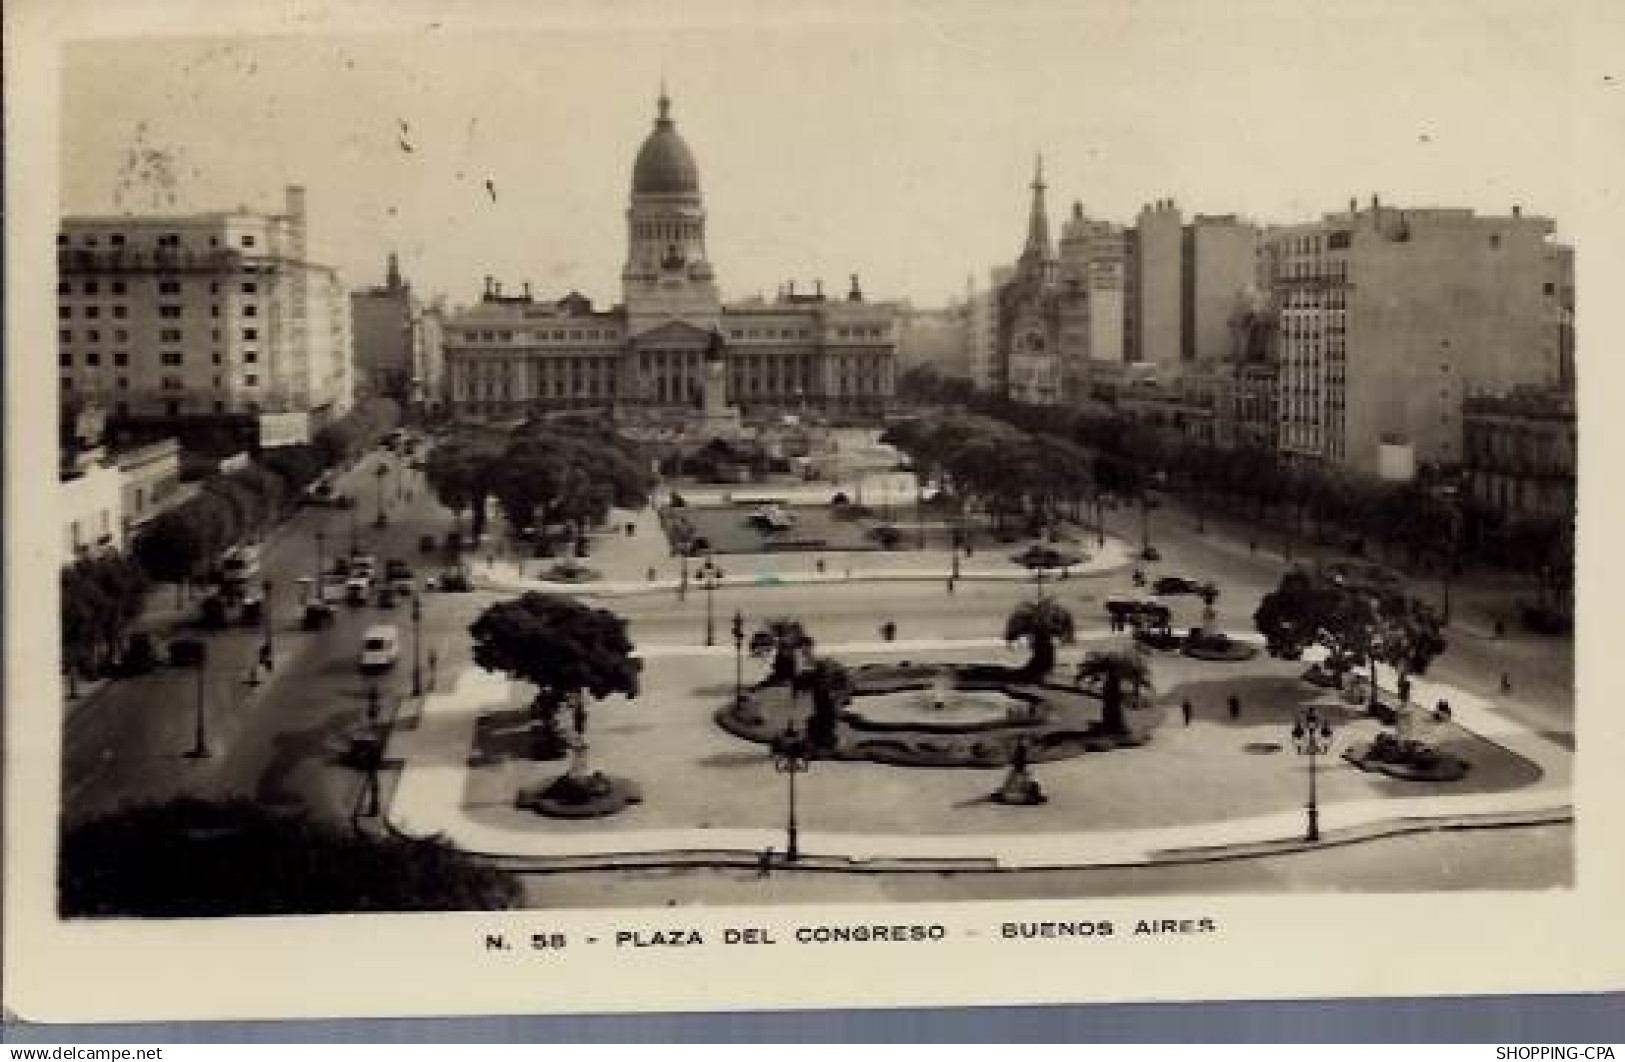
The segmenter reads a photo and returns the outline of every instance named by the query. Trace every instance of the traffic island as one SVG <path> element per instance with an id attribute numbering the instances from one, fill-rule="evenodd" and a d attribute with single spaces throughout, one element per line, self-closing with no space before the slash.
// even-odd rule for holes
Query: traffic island
<path id="1" fill-rule="evenodd" d="M 1426 742 L 1401 738 L 1384 730 L 1371 741 L 1354 747 L 1344 753 L 1344 759 L 1362 771 L 1376 772 L 1402 781 L 1444 783 L 1461 781 L 1468 773 L 1471 765 L 1465 760 Z"/>

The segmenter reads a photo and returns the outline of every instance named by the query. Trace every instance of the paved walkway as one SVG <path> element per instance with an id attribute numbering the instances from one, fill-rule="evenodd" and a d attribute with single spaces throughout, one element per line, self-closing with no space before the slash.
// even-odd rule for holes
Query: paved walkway
<path id="1" fill-rule="evenodd" d="M 506 702 L 507 681 L 470 668 L 453 689 L 430 697 L 422 704 L 422 720 L 437 724 L 398 732 L 390 743 L 389 756 L 403 765 L 388 817 L 393 829 L 412 835 L 440 834 L 464 850 L 560 866 L 620 865 L 707 856 L 742 859 L 783 843 L 782 830 L 673 828 L 632 832 L 609 828 L 592 833 L 550 831 L 540 819 L 535 829 L 515 829 L 473 821 L 463 812 L 466 761 L 476 719 L 485 707 Z M 1181 858 L 1220 858 L 1300 844 L 1305 819 L 1299 807 L 1238 819 L 1150 828 L 1026 834 L 1004 833 L 939 835 L 806 832 L 799 839 L 805 857 L 862 869 L 865 862 L 891 869 L 965 862 L 1011 869 L 1027 869 L 1158 863 Z M 1507 720 L 1465 690 L 1413 678 L 1412 697 L 1422 705 L 1448 698 L 1456 723 L 1535 763 L 1543 771 L 1539 784 L 1499 793 L 1447 793 L 1323 803 L 1322 827 L 1329 840 L 1413 829 L 1419 824 L 1562 817 L 1569 811 L 1571 755 L 1567 750 Z M 1005 645 L 997 638 L 968 640 L 846 644 L 826 647 L 835 655 L 896 654 Z M 645 656 L 728 656 L 727 647 L 649 646 Z M 1111 636 L 1102 629 L 1078 632 L 1080 643 Z"/>

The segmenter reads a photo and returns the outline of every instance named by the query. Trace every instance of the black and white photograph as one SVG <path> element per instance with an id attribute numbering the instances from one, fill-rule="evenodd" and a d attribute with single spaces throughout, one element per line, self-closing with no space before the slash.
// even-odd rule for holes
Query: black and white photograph
<path id="1" fill-rule="evenodd" d="M 1055 964 L 1147 937 L 1270 965 L 1220 909 L 1321 904 L 1306 925 L 1407 954 L 1440 933 L 1497 925 L 1496 903 L 1575 904 L 1619 874 L 1618 829 L 1589 832 L 1576 766 L 1613 770 L 1576 692 L 1581 386 L 1611 354 L 1578 320 L 1618 291 L 1601 268 L 1582 98 L 1625 68 L 1587 65 L 1621 26 L 1594 7 L 1496 3 L 1407 8 L 1360 3 L 855 5 L 577 8 L 574 20 L 480 5 L 245 5 L 247 22 L 150 16 L 140 31 L 110 21 L 49 43 L 52 185 L 32 207 L 41 253 L 11 293 L 40 324 L 24 384 L 11 380 L 10 521 L 7 629 L 38 628 L 8 727 L 27 725 L 51 785 L 22 795 L 53 828 L 42 873 L 53 919 L 73 933 L 409 913 L 474 916 L 458 962 L 498 962 L 483 951 L 623 953 L 683 945 L 820 945 L 859 971 L 879 939 L 928 967 L 962 934 Z M 932 912 L 1017 902 L 963 930 Z M 1390 932 L 1379 900 L 1398 897 L 1409 921 Z M 1587 511 L 1588 550 L 1611 536 Z"/>

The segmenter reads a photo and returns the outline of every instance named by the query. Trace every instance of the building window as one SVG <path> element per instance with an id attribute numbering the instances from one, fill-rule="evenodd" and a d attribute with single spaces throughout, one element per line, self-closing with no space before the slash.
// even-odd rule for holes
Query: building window
<path id="1" fill-rule="evenodd" d="M 125 319 L 128 314 L 128 308 L 123 305 L 116 305 L 112 307 L 112 316 L 117 319 Z"/>
<path id="2" fill-rule="evenodd" d="M 84 294 L 89 295 L 95 295 L 99 294 L 99 285 L 97 281 L 85 282 L 84 289 Z"/>
<path id="3" fill-rule="evenodd" d="M 166 343 L 177 343 L 182 341 L 183 332 L 177 329 L 165 329 L 160 331 L 160 341 Z"/>
<path id="4" fill-rule="evenodd" d="M 245 341 L 252 341 L 257 340 L 257 328 L 244 328 L 242 331 L 242 339 Z"/>
<path id="5" fill-rule="evenodd" d="M 121 233 L 111 233 L 109 239 L 111 245 L 118 246 L 122 246 L 125 242 L 125 236 Z"/>
<path id="6" fill-rule="evenodd" d="M 100 354 L 96 351 L 90 351 L 86 353 L 86 364 L 89 366 L 100 366 Z"/>
<path id="7" fill-rule="evenodd" d="M 257 351 L 250 349 L 243 352 L 243 362 L 250 364 L 257 363 Z"/>
<path id="8" fill-rule="evenodd" d="M 221 315 L 219 305 L 211 305 L 211 317 L 217 318 Z"/>
<path id="9" fill-rule="evenodd" d="M 128 351 L 115 351 L 113 354 L 113 365 L 120 367 L 128 366 Z"/>
<path id="10" fill-rule="evenodd" d="M 71 377 L 61 377 L 61 386 L 63 390 L 71 391 L 73 388 L 73 381 Z"/>
<path id="11" fill-rule="evenodd" d="M 161 281 L 158 286 L 159 293 L 169 295 L 180 294 L 181 290 L 181 285 L 179 281 Z"/>
<path id="12" fill-rule="evenodd" d="M 72 330 L 59 330 L 59 342 L 68 343 L 72 341 Z"/>
<path id="13" fill-rule="evenodd" d="M 182 313 L 182 307 L 178 305 L 160 305 L 159 312 L 161 317 L 170 319 L 179 318 Z"/>
<path id="14" fill-rule="evenodd" d="M 175 366 L 183 364 L 182 353 L 178 351 L 162 351 L 160 357 L 161 363 L 165 365 Z"/>
<path id="15" fill-rule="evenodd" d="M 244 387 L 256 387 L 258 384 L 258 378 L 256 374 L 246 374 L 244 377 Z"/>
<path id="16" fill-rule="evenodd" d="M 63 351 L 59 355 L 59 366 L 63 368 L 71 368 L 73 364 L 73 360 L 71 352 Z"/>
<path id="17" fill-rule="evenodd" d="M 96 343 L 100 341 L 100 332 L 97 330 L 88 330 L 85 335 L 86 342 Z"/>
<path id="18" fill-rule="evenodd" d="M 213 410 L 215 414 L 223 414 L 225 409 L 224 401 L 216 400 L 213 403 Z"/>
<path id="19" fill-rule="evenodd" d="M 72 307 L 64 305 L 59 307 L 59 319 L 72 319 Z"/>
<path id="20" fill-rule="evenodd" d="M 111 285 L 112 294 L 121 295 L 126 294 L 127 286 L 124 281 L 114 281 Z"/>
<path id="21" fill-rule="evenodd" d="M 129 385 L 128 377 L 120 376 L 117 379 L 117 389 L 122 390 L 127 390 Z"/>
<path id="22" fill-rule="evenodd" d="M 241 292 L 245 294 L 253 294 L 257 292 L 257 283 L 252 281 L 246 281 L 241 284 Z"/>
<path id="23" fill-rule="evenodd" d="M 257 306 L 253 304 L 245 304 L 242 308 L 242 314 L 246 317 L 253 317 L 257 316 Z"/>
<path id="24" fill-rule="evenodd" d="M 216 349 L 212 354 L 212 363 L 218 365 L 222 363 L 222 352 Z"/>
<path id="25" fill-rule="evenodd" d="M 241 246 L 246 248 L 255 246 L 255 236 L 250 234 L 244 234 L 241 238 Z"/>
<path id="26" fill-rule="evenodd" d="M 114 332 L 114 339 L 118 342 L 127 342 L 129 338 L 128 331 L 123 329 L 116 329 Z"/>
<path id="27" fill-rule="evenodd" d="M 169 400 L 165 402 L 166 415 L 170 417 L 174 417 L 179 415 L 179 402 L 175 400 Z"/>
<path id="28" fill-rule="evenodd" d="M 117 416 L 121 418 L 129 417 L 129 405 L 127 401 L 117 401 L 115 408 Z"/>

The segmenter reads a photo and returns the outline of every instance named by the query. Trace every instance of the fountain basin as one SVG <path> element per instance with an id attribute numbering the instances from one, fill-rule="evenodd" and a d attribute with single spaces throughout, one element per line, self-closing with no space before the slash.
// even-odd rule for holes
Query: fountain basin
<path id="1" fill-rule="evenodd" d="M 953 685 L 951 679 L 876 693 L 856 692 L 842 714 L 843 720 L 855 729 L 877 732 L 900 731 L 953 734 L 978 732 L 1011 727 L 1029 727 L 1040 721 L 1044 713 L 1038 698 L 999 688 L 966 688 Z"/>

